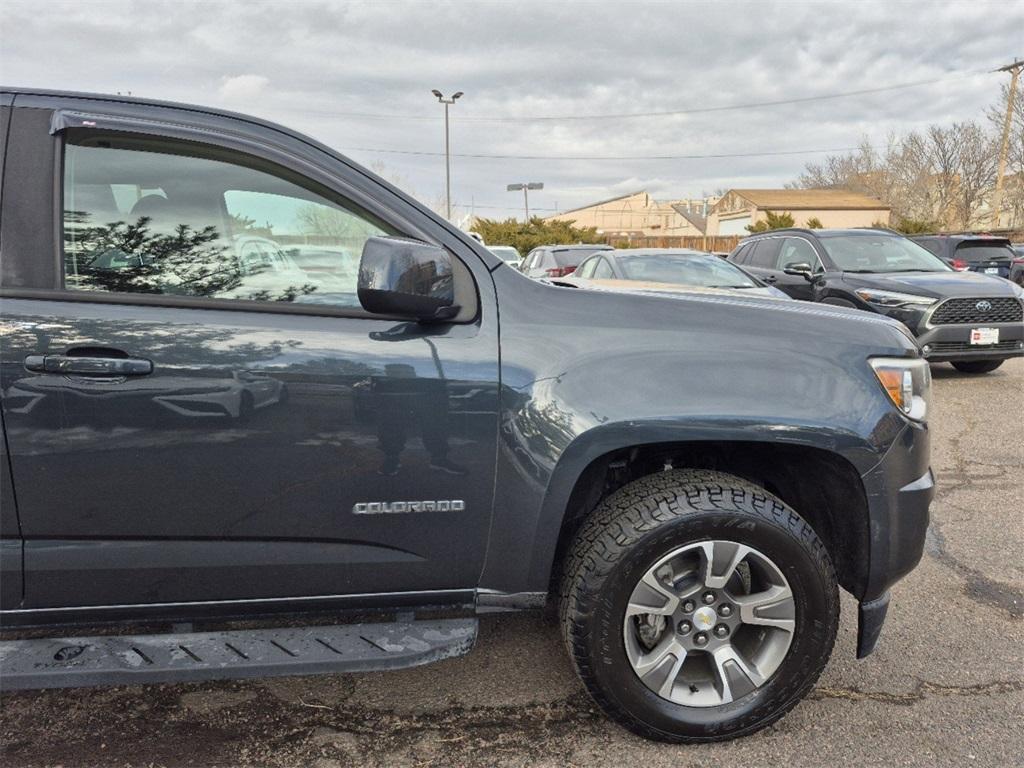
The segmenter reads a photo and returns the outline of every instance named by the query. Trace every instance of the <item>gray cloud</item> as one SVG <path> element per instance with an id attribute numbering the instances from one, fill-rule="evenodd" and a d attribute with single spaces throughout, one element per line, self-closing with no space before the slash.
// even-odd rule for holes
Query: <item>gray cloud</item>
<path id="1" fill-rule="evenodd" d="M 467 93 L 453 109 L 453 152 L 529 155 L 672 155 L 777 151 L 853 147 L 865 136 L 881 145 L 887 135 L 936 122 L 977 119 L 997 97 L 1001 76 L 983 73 L 1019 54 L 1024 8 L 1020 3 L 693 3 L 689 4 L 553 3 L 74 2 L 37 3 L 6 0 L 4 8 L 0 73 L 7 84 L 102 92 L 129 91 L 139 95 L 225 107 L 266 117 L 305 131 L 366 164 L 381 160 L 423 199 L 434 200 L 443 191 L 443 158 L 368 152 L 354 148 L 443 150 L 441 110 L 429 93 L 431 88 Z M 475 202 L 484 215 L 518 214 L 519 196 L 503 191 L 509 181 L 544 181 L 547 188 L 530 199 L 537 208 L 569 207 L 643 187 L 662 197 L 696 196 L 722 186 L 780 186 L 817 155 L 656 161 L 454 159 L 453 194 L 461 207 Z M 969 74 L 918 88 L 769 108 L 640 119 L 480 123 L 466 118 L 609 114 L 710 107 L 868 89 L 959 74 Z M 356 118 L 353 113 L 404 115 L 407 119 Z"/>

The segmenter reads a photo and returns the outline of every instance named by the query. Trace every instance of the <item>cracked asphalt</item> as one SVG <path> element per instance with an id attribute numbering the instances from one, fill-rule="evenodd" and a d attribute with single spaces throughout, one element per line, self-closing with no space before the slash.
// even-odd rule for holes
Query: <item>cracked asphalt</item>
<path id="1" fill-rule="evenodd" d="M 1024 766 L 1024 360 L 1015 360 L 990 375 L 970 378 L 944 365 L 934 367 L 933 463 L 939 486 L 926 553 L 919 567 L 895 588 L 887 623 L 875 655 L 855 661 L 855 602 L 845 595 L 839 639 L 830 664 L 812 694 L 777 725 L 746 739 L 720 744 L 682 747 L 646 742 L 610 723 L 591 705 L 569 666 L 555 625 L 533 615 L 485 617 L 476 649 L 466 657 L 403 672 L 251 681 L 5 694 L 0 709 L 0 762 L 6 766 L 183 766 L 244 765 L 337 767 L 426 765 L 493 766 L 712 766 L 753 765 Z"/>

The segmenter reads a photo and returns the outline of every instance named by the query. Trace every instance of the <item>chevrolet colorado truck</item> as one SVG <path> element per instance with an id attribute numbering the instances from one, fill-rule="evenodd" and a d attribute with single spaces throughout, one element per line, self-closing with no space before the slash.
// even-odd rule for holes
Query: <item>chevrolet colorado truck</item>
<path id="1" fill-rule="evenodd" d="M 264 121 L 219 110 L 123 97 L 5 88 L 2 92 L 0 234 L 0 392 L 4 441 L 0 445 L 0 686 L 5 690 L 381 670 L 443 660 L 470 650 L 482 612 L 556 608 L 568 654 L 591 696 L 612 718 L 646 737 L 679 742 L 725 739 L 752 733 L 780 718 L 811 689 L 830 656 L 837 630 L 840 586 L 859 601 L 858 657 L 875 647 L 894 585 L 921 557 L 934 484 L 929 465 L 929 370 L 912 336 L 895 320 L 843 308 L 741 296 L 580 291 L 529 279 L 462 232 L 384 181 L 314 140 Z"/>

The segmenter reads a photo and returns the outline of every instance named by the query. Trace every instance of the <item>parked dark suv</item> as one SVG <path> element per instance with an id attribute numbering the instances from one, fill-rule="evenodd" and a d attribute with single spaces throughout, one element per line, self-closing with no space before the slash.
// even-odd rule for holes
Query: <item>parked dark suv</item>
<path id="1" fill-rule="evenodd" d="M 1008 239 L 984 235 L 966 233 L 966 234 L 934 235 L 914 236 L 910 238 L 937 256 L 956 271 L 972 271 L 1009 278 L 1013 262 L 1017 255 Z"/>
<path id="2" fill-rule="evenodd" d="M 957 272 L 918 244 L 893 232 L 870 229 L 829 230 L 783 229 L 752 236 L 743 240 L 728 258 L 766 282 L 799 299 L 861 309 L 895 318 L 905 324 L 916 336 L 925 357 L 932 362 L 950 361 L 958 370 L 971 373 L 985 373 L 997 369 L 1005 359 L 1024 355 L 1024 290 L 999 277 L 973 272 Z"/>
<path id="3" fill-rule="evenodd" d="M 568 653 L 592 697 L 610 715 L 647 738 L 705 741 L 746 735 L 777 720 L 811 690 L 832 651 L 838 625 L 840 585 L 859 603 L 858 657 L 871 652 L 879 635 L 892 587 L 921 557 L 934 483 L 929 466 L 929 369 L 905 327 L 887 318 L 769 298 L 583 291 L 526 278 L 476 241 L 381 179 L 310 138 L 253 118 L 168 103 L 68 93 L 5 91 L 0 102 L 0 400 L 4 438 L 0 442 L 0 689 L 199 680 L 391 669 L 447 659 L 470 651 L 481 613 L 557 606 Z M 315 245 L 315 259 L 280 256 Z"/>

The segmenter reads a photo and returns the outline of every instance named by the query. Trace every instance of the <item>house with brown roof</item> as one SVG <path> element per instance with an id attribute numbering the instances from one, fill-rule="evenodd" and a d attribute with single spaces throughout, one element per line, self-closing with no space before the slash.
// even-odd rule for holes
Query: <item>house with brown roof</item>
<path id="1" fill-rule="evenodd" d="M 765 219 L 768 213 L 780 214 L 789 213 L 798 227 L 807 226 L 808 221 L 816 219 L 826 228 L 868 227 L 876 223 L 889 224 L 890 207 L 877 198 L 843 189 L 730 189 L 712 207 L 707 217 L 705 235 L 747 235 L 747 227 Z"/>
<path id="2" fill-rule="evenodd" d="M 662 201 L 656 200 L 646 191 L 639 191 L 592 203 L 586 206 L 562 212 L 546 217 L 547 221 L 573 221 L 575 227 L 595 227 L 599 233 L 614 236 L 699 236 L 704 234 L 703 228 L 706 224 L 706 216 L 716 198 L 708 200 L 684 200 Z"/>

